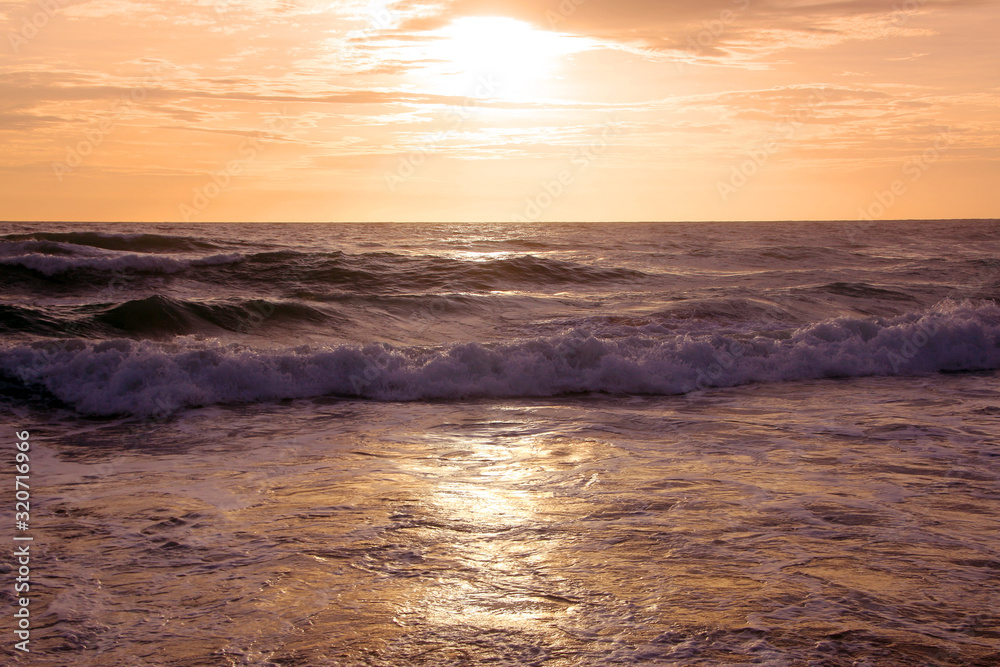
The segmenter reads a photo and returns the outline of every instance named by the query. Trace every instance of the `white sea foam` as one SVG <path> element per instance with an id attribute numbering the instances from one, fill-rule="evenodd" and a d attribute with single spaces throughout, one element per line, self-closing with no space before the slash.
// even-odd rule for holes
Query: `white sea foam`
<path id="1" fill-rule="evenodd" d="M 40 386 L 81 413 L 104 415 L 124 414 L 144 416 L 170 413 L 187 406 L 338 395 L 387 400 L 453 399 L 473 397 L 551 396 L 579 392 L 678 394 L 711 387 L 832 377 L 905 375 L 1000 368 L 1000 307 L 992 303 L 944 303 L 929 311 L 888 319 L 837 318 L 787 333 L 735 338 L 727 335 L 629 336 L 613 339 L 595 338 L 582 331 L 505 343 L 465 343 L 431 350 L 380 345 L 325 347 L 304 346 L 281 352 L 194 341 L 160 344 L 147 341 L 115 340 L 96 343 L 79 341 L 10 346 L 0 349 L 0 373 L 27 385 Z"/>
<path id="2" fill-rule="evenodd" d="M 0 265 L 19 266 L 37 271 L 47 276 L 51 276 L 75 270 L 94 270 L 107 272 L 132 271 L 162 273 L 177 273 L 191 267 L 208 266 L 237 263 L 245 259 L 244 255 L 237 253 L 218 254 L 205 257 L 189 257 L 166 255 L 102 253 L 92 251 L 86 256 L 68 256 L 37 253 L 29 253 L 0 257 Z"/>

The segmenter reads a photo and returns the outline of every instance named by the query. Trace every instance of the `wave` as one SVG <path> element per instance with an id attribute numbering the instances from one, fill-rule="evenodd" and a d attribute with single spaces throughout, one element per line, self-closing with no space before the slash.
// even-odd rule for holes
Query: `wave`
<path id="1" fill-rule="evenodd" d="M 57 279 L 69 277 L 79 284 L 98 284 L 113 277 L 131 274 L 182 274 L 200 282 L 281 285 L 320 285 L 374 293 L 393 293 L 433 289 L 486 291 L 505 288 L 535 288 L 539 286 L 617 282 L 634 282 L 648 278 L 647 274 L 627 268 L 591 266 L 552 258 L 521 255 L 478 261 L 431 256 L 407 255 L 385 252 L 348 254 L 341 251 L 313 252 L 286 250 L 251 253 L 229 252 L 199 256 L 126 252 L 122 253 L 46 240 L 0 242 L 0 274 L 11 280 L 28 278 Z M 69 237 L 73 234 L 36 234 L 31 236 Z"/>
<path id="2" fill-rule="evenodd" d="M 69 256 L 37 253 L 24 254 L 0 257 L 0 266 L 25 269 L 50 277 L 66 273 L 83 271 L 114 274 L 127 273 L 151 273 L 170 274 L 179 273 L 193 267 L 204 267 L 238 263 L 244 260 L 242 253 L 232 253 L 218 254 L 204 257 L 186 258 L 163 255 L 136 254 L 88 256 L 73 255 Z"/>
<path id="3" fill-rule="evenodd" d="M 269 326 L 277 324 L 292 325 L 334 323 L 342 319 L 303 304 L 259 299 L 238 301 L 208 302 L 176 299 L 159 295 L 131 300 L 113 306 L 85 306 L 66 309 L 49 308 L 45 309 L 0 304 L 0 332 L 51 335 L 74 335 L 88 337 L 128 334 L 152 338 L 159 338 L 198 333 L 211 333 L 213 328 L 244 333 L 249 333 L 261 328 L 265 323 Z"/>
<path id="4" fill-rule="evenodd" d="M 770 322 L 790 321 L 793 317 L 789 310 L 776 302 L 762 298 L 733 297 L 699 298 L 679 300 L 654 314 L 655 317 L 685 320 L 713 320 L 721 322 Z"/>
<path id="5" fill-rule="evenodd" d="M 242 276 L 248 279 L 268 275 L 286 282 L 314 283 L 333 286 L 348 285 L 355 289 L 388 292 L 433 289 L 472 290 L 489 290 L 501 287 L 518 286 L 537 287 L 541 285 L 600 282 L 635 281 L 648 277 L 642 272 L 620 267 L 596 267 L 552 258 L 524 255 L 479 261 L 441 257 L 411 256 L 385 252 L 352 255 L 341 252 L 315 253 L 281 251 L 250 255 L 239 269 Z"/>
<path id="6" fill-rule="evenodd" d="M 993 303 L 944 303 L 929 311 L 887 319 L 842 317 L 779 334 L 594 337 L 584 331 L 504 343 L 464 343 L 441 348 L 395 347 L 382 344 L 329 347 L 303 346 L 283 352 L 192 341 L 163 344 L 134 340 L 46 342 L 0 348 L 0 376 L 21 391 L 36 387 L 83 414 L 148 416 L 165 415 L 187 407 L 314 397 L 327 395 L 385 400 L 539 397 L 583 393 L 674 395 L 711 387 L 835 377 L 908 375 L 953 371 L 994 370 L 1000 368 L 1000 307 Z"/>
<path id="7" fill-rule="evenodd" d="M 36 233 L 4 235 L 0 240 L 13 242 L 26 241 L 48 242 L 64 245 L 68 244 L 119 251 L 144 252 L 194 252 L 217 249 L 217 245 L 207 241 L 189 237 L 141 233 L 67 232 L 34 232 Z"/>
<path id="8" fill-rule="evenodd" d="M 838 281 L 815 288 L 802 288 L 801 291 L 807 293 L 828 294 L 849 297 L 854 299 L 877 300 L 910 301 L 917 301 L 914 297 L 902 292 L 879 287 L 863 282 L 846 282 Z"/>
<path id="9" fill-rule="evenodd" d="M 123 331 L 150 336 L 181 335 L 204 331 L 206 324 L 223 329 L 247 334 L 263 324 L 285 324 L 322 323 L 331 320 L 330 316 L 314 308 L 301 304 L 258 299 L 234 303 L 209 303 L 177 300 L 157 295 L 144 299 L 130 301 L 102 313 L 94 318 L 99 323 L 109 325 Z"/>
<path id="10" fill-rule="evenodd" d="M 56 335 L 64 329 L 66 323 L 40 309 L 22 306 L 0 304 L 0 333 L 11 333 L 20 332 L 35 333 L 45 335 Z"/>

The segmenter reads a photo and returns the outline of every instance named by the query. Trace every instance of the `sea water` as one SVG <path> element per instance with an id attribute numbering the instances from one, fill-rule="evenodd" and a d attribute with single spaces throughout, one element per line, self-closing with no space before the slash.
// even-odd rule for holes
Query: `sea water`
<path id="1" fill-rule="evenodd" d="M 0 228 L 0 414 L 11 460 L 15 431 L 31 433 L 32 653 L 1 647 L 10 664 L 137 665 L 1000 665 L 1000 409 L 1000 226 L 994 221 L 915 221 L 884 223 L 739 223 L 576 225 L 155 225 L 3 224 Z M 12 583 L 2 591 L 7 609 L 15 609 Z M 2 521 L 14 526 L 12 503 Z"/>

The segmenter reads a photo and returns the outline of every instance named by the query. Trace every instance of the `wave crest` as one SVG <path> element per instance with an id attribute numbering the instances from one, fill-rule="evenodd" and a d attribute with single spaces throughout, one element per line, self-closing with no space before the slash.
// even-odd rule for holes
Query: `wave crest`
<path id="1" fill-rule="evenodd" d="M 26 234 L 11 234 L 1 238 L 6 241 L 31 241 L 99 248 L 107 250 L 141 252 L 192 252 L 216 249 L 218 246 L 210 242 L 189 237 L 142 233 L 70 232 L 35 232 Z"/>
<path id="2" fill-rule="evenodd" d="M 995 304 L 948 303 L 923 314 L 913 313 L 890 319 L 838 318 L 779 335 L 628 336 L 614 339 L 596 338 L 583 331 L 505 343 L 465 343 L 443 348 L 400 348 L 383 345 L 296 348 L 279 352 L 191 341 L 166 345 L 146 341 L 116 340 L 97 343 L 79 341 L 13 346 L 0 349 L 0 374 L 20 385 L 39 387 L 81 413 L 109 416 L 167 414 L 185 407 L 335 395 L 384 400 L 538 397 L 587 392 L 670 395 L 711 387 L 835 377 L 920 374 L 947 371 L 991 370 L 1000 368 L 1000 308 Z"/>
<path id="3" fill-rule="evenodd" d="M 27 269 L 49 277 L 75 271 L 85 271 L 115 273 L 133 272 L 138 273 L 156 273 L 169 274 L 182 272 L 188 268 L 240 263 L 245 257 L 240 253 L 227 253 L 195 258 L 186 258 L 161 255 L 142 255 L 134 254 L 99 256 L 70 256 L 32 253 L 0 257 L 0 266 L 4 266 Z"/>

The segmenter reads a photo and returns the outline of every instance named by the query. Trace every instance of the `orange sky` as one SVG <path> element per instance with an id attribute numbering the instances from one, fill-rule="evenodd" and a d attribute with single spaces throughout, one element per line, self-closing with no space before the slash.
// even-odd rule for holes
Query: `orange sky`
<path id="1" fill-rule="evenodd" d="M 725 220 L 998 217 L 1000 213 L 1000 3 L 995 0 L 362 0 L 315 2 L 310 0 L 39 0 L 0 3 L 5 36 L 0 47 L 0 220 L 279 221 Z"/>

